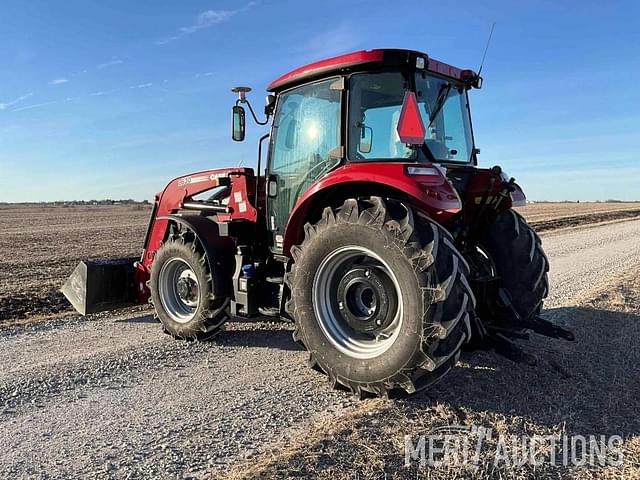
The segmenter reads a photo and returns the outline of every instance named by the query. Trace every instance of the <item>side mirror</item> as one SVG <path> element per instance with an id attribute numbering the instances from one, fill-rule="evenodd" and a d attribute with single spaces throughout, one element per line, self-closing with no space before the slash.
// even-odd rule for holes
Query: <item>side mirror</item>
<path id="1" fill-rule="evenodd" d="M 232 139 L 235 141 L 243 141 L 245 137 L 245 111 L 243 107 L 238 105 L 234 105 L 232 109 Z"/>
<path id="2" fill-rule="evenodd" d="M 358 149 L 362 153 L 370 153 L 372 148 L 373 132 L 373 128 L 362 124 L 361 129 L 360 139 Z"/>
<path id="3" fill-rule="evenodd" d="M 276 96 L 272 94 L 266 95 L 264 112 L 266 116 L 272 115 L 275 107 L 276 97 Z"/>

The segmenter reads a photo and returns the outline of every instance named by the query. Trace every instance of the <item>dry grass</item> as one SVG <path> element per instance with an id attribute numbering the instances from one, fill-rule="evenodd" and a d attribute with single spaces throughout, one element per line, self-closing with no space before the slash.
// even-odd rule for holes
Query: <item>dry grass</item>
<path id="1" fill-rule="evenodd" d="M 531 478 L 618 479 L 640 478 L 640 348 L 640 268 L 635 268 L 574 306 L 549 310 L 545 316 L 570 327 L 576 334 L 576 342 L 570 342 L 534 337 L 524 346 L 539 357 L 539 366 L 530 367 L 512 363 L 491 353 L 471 353 L 463 356 L 463 360 L 451 374 L 425 394 L 391 401 L 366 401 L 336 418 L 322 417 L 307 429 L 293 432 L 279 444 L 229 472 L 226 478 L 235 480 L 255 478 L 381 479 L 385 478 L 430 479 L 468 478 L 527 479 Z M 494 464 L 497 433 L 508 436 L 561 435 L 619 435 L 623 437 L 624 464 L 617 466 L 554 466 L 548 463 L 539 466 Z M 445 463 L 435 466 L 404 465 L 404 435 L 426 435 L 435 428 L 446 425 L 474 425 L 493 429 L 494 439 L 485 442 L 478 463 Z"/>

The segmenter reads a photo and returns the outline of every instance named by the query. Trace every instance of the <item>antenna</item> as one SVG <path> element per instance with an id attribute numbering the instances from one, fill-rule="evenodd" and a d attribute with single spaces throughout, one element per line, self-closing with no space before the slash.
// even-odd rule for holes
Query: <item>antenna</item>
<path id="1" fill-rule="evenodd" d="M 246 93 L 250 92 L 252 89 L 249 87 L 238 86 L 231 89 L 232 93 L 238 93 L 238 98 L 237 103 L 246 103 Z"/>
<path id="2" fill-rule="evenodd" d="M 480 74 L 482 70 L 487 52 L 489 47 L 492 36 L 496 23 L 494 20 L 491 27 L 490 32 L 485 48 L 480 65 L 478 70 L 477 77 L 480 77 Z"/>

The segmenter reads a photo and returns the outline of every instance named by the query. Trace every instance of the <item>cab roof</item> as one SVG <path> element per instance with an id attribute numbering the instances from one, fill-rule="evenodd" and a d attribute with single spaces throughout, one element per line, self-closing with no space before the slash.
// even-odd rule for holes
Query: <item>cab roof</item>
<path id="1" fill-rule="evenodd" d="M 273 80 L 267 87 L 267 91 L 278 92 L 301 83 L 339 73 L 343 73 L 352 70 L 362 70 L 364 66 L 377 67 L 388 65 L 400 66 L 411 62 L 414 66 L 417 58 L 423 58 L 427 70 L 436 73 L 458 80 L 465 81 L 476 75 L 473 71 L 458 68 L 437 60 L 429 58 L 427 54 L 417 51 L 401 49 L 373 49 L 371 50 L 361 50 L 328 58 L 307 64 L 290 71 Z"/>

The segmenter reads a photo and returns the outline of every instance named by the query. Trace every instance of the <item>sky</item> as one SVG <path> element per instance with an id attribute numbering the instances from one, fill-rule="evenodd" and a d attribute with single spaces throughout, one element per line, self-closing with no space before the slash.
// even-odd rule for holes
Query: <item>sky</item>
<path id="1" fill-rule="evenodd" d="M 167 0 L 1 0 L 0 5 L 0 202 L 119 198 L 150 199 L 173 177 L 203 169 L 238 165 L 255 166 L 258 138 L 267 130 L 248 120 L 246 142 L 237 144 L 230 139 L 230 109 L 236 98 L 229 90 L 236 85 L 251 85 L 250 100 L 262 111 L 266 85 L 285 71 L 321 58 L 360 49 L 381 48 L 407 48 L 426 52 L 429 56 L 460 67 L 478 69 L 492 22 L 497 22 L 483 70 L 484 87 L 470 92 L 474 129 L 481 167 L 498 164 L 521 184 L 530 200 L 640 200 L 640 90 L 635 86 L 640 74 L 640 1 L 543 0 L 529 1 L 389 1 Z"/>

